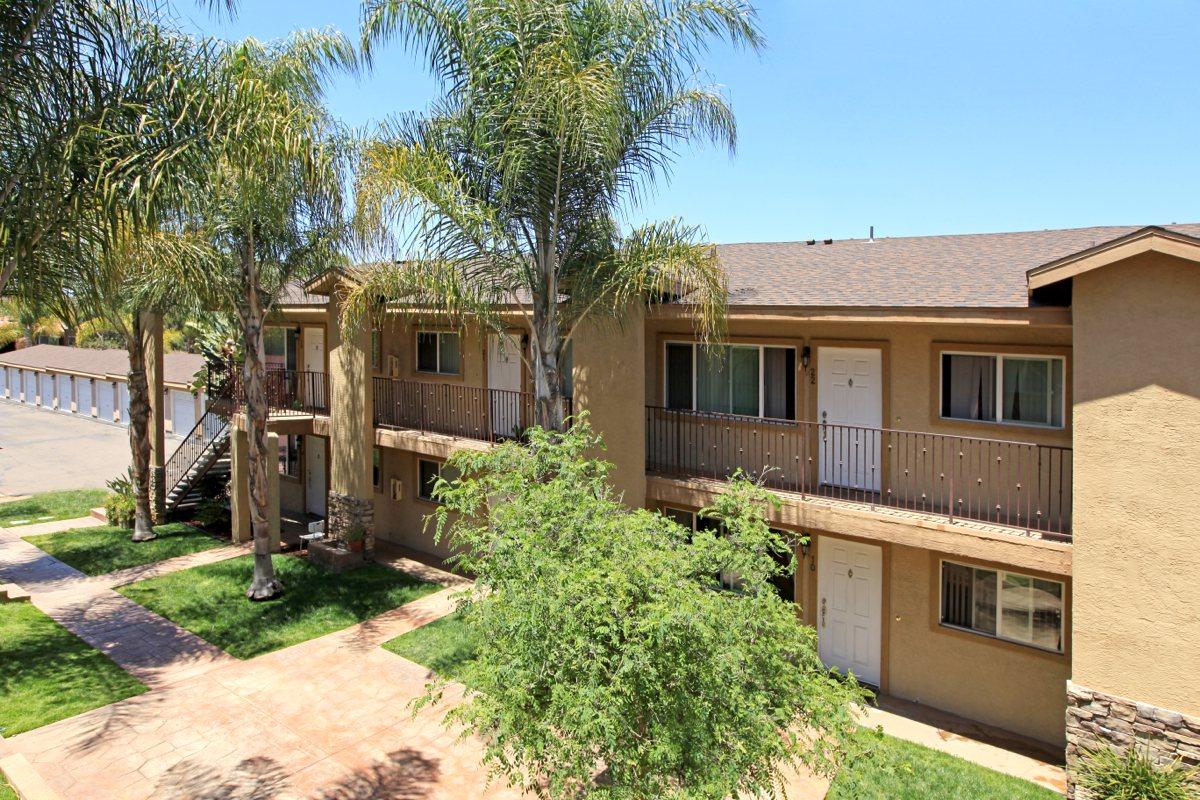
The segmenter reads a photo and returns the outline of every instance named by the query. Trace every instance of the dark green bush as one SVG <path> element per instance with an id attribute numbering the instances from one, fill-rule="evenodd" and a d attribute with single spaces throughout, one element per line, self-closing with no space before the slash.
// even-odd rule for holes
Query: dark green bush
<path id="1" fill-rule="evenodd" d="M 1187 768 L 1178 761 L 1164 765 L 1158 764 L 1151 758 L 1148 745 L 1144 748 L 1129 747 L 1122 754 L 1108 747 L 1087 751 L 1083 754 L 1078 771 L 1078 783 L 1097 800 L 1198 800 L 1200 793 L 1197 770 Z"/>

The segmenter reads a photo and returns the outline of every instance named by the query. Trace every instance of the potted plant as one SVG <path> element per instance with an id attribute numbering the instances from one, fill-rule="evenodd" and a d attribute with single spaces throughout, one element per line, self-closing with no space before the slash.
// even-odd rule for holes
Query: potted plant
<path id="1" fill-rule="evenodd" d="M 346 532 L 344 538 L 348 549 L 353 552 L 360 553 L 364 550 L 365 531 L 360 524 L 354 524 Z"/>

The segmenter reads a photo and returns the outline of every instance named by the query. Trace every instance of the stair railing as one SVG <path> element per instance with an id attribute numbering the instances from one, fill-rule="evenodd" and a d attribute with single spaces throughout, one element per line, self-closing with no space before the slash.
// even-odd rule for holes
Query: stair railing
<path id="1" fill-rule="evenodd" d="M 206 411 L 172 454 L 165 465 L 164 474 L 165 491 L 168 496 L 177 489 L 195 466 L 211 448 L 214 442 L 225 436 L 229 428 L 232 407 L 227 389 L 209 399 Z"/>

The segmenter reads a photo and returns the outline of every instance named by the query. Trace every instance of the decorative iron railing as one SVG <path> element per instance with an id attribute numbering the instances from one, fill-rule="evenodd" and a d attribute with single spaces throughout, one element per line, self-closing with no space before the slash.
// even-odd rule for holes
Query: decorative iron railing
<path id="1" fill-rule="evenodd" d="M 269 411 L 274 413 L 327 414 L 329 407 L 329 390 L 327 374 L 323 372 L 268 369 L 264 375 L 264 387 Z M 245 391 L 241 369 L 234 369 L 228 378 L 233 394 L 240 406 L 245 405 Z"/>
<path id="2" fill-rule="evenodd" d="M 1071 530 L 1072 486 L 1072 449 L 1031 443 L 887 429 L 757 418 L 651 406 L 646 409 L 647 470 L 658 474 L 725 479 L 740 469 L 775 489 L 960 519 L 976 520 L 1068 538 Z"/>
<path id="3" fill-rule="evenodd" d="M 524 392 L 473 387 L 450 383 L 395 379 L 377 377 L 373 379 L 374 421 L 377 427 L 416 430 L 492 442 L 520 437 L 523 431 L 536 423 L 534 394 Z M 564 416 L 572 414 L 571 398 L 564 398 Z"/>

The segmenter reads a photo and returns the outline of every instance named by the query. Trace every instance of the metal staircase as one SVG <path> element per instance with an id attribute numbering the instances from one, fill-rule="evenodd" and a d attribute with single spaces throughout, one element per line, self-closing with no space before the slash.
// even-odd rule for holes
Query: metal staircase
<path id="1" fill-rule="evenodd" d="M 207 474 L 219 472 L 229 473 L 228 455 L 231 432 L 230 419 L 233 405 L 225 398 L 213 398 L 205 413 L 171 456 L 165 467 L 166 507 L 168 512 L 187 506 L 194 505 L 198 500 L 196 493 L 199 483 Z"/>

